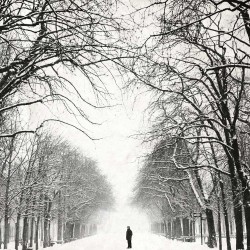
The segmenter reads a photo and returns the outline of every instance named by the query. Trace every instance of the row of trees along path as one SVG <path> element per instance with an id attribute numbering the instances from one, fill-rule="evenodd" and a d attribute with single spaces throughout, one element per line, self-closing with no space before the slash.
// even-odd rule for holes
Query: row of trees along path
<path id="1" fill-rule="evenodd" d="M 118 33 L 122 31 L 120 21 L 113 16 L 117 6 L 114 0 L 73 1 L 69 0 L 55 1 L 40 0 L 28 1 L 0 1 L 0 154 L 0 219 L 4 224 L 4 231 L 0 233 L 0 245 L 7 249 L 9 234 L 8 226 L 11 220 L 16 221 L 15 236 L 15 250 L 21 241 L 23 250 L 35 243 L 37 250 L 38 246 L 38 231 L 42 223 L 44 230 L 42 238 L 44 247 L 50 246 L 50 224 L 52 218 L 58 218 L 58 236 L 60 241 L 64 238 L 65 224 L 76 221 L 87 222 L 90 215 L 94 215 L 99 209 L 104 209 L 111 206 L 113 202 L 111 186 L 97 168 L 95 161 L 82 154 L 63 139 L 57 137 L 56 133 L 45 129 L 48 122 L 59 122 L 73 127 L 90 138 L 81 125 L 82 120 L 92 124 L 87 113 L 84 109 L 97 108 L 108 93 L 101 77 L 110 71 L 104 63 L 111 66 L 117 58 L 122 58 L 123 54 L 119 47 Z M 68 113 L 72 115 L 70 120 L 66 120 L 62 117 L 54 116 L 43 119 L 44 109 L 39 109 L 42 105 L 50 111 L 55 105 L 65 109 Z M 27 118 L 30 113 L 39 112 L 39 121 L 35 123 Z M 79 76 L 81 83 L 77 85 L 73 76 Z M 93 95 L 99 103 L 91 102 Z M 80 91 L 77 86 L 83 87 L 85 91 Z M 35 109 L 29 109 L 32 104 Z"/>
<path id="2" fill-rule="evenodd" d="M 114 200 L 111 187 L 104 176 L 100 173 L 95 161 L 84 155 L 60 138 L 52 135 L 43 131 L 42 135 L 26 135 L 10 138 L 1 138 L 1 145 L 5 146 L 1 150 L 1 159 L 3 163 L 1 166 L 1 175 L 0 218 L 4 220 L 4 234 L 3 241 L 4 249 L 7 249 L 9 238 L 9 226 L 11 220 L 15 221 L 15 250 L 22 242 L 22 249 L 24 250 L 28 247 L 33 247 L 34 242 L 36 250 L 40 244 L 38 234 L 42 223 L 43 233 L 42 239 L 44 248 L 50 246 L 51 224 L 53 220 L 57 220 L 57 240 L 62 242 L 69 240 L 70 234 L 66 225 L 73 222 L 88 223 L 89 216 L 94 216 L 98 211 L 107 209 L 112 207 Z"/>
<path id="3" fill-rule="evenodd" d="M 156 206 L 163 210 L 164 216 L 190 216 L 190 212 L 199 211 L 205 212 L 209 231 L 208 247 L 216 247 L 216 239 L 213 212 L 218 213 L 217 201 L 219 201 L 223 211 L 226 231 L 227 248 L 231 249 L 229 230 L 228 212 L 233 208 L 236 231 L 236 249 L 244 249 L 244 231 L 246 231 L 247 249 L 250 250 L 250 207 L 249 124 L 249 94 L 250 66 L 249 62 L 250 40 L 250 34 L 249 1 L 218 1 L 214 0 L 188 1 L 169 1 L 155 2 L 142 9 L 141 14 L 153 16 L 156 31 L 148 38 L 140 49 L 145 59 L 144 63 L 140 65 L 133 65 L 133 71 L 138 83 L 148 87 L 151 91 L 152 100 L 148 110 L 151 117 L 152 129 L 144 135 L 145 141 L 153 145 L 153 149 L 146 157 L 138 178 L 135 197 L 135 204 L 147 204 L 150 211 Z"/>

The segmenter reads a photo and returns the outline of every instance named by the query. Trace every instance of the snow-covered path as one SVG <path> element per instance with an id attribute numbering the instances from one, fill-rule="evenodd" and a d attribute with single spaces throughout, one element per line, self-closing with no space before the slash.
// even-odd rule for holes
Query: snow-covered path
<path id="1" fill-rule="evenodd" d="M 109 233 L 105 234 L 100 234 L 82 239 L 62 245 L 57 245 L 50 249 L 52 250 L 123 250 L 127 248 L 125 237 L 124 235 L 112 233 L 113 234 Z M 186 243 L 174 241 L 169 240 L 164 237 L 148 233 L 142 233 L 133 236 L 132 243 L 132 249 L 135 250 L 183 250 L 181 249 L 190 250 L 207 250 L 209 249 L 206 245 L 202 246 L 198 243 Z"/>

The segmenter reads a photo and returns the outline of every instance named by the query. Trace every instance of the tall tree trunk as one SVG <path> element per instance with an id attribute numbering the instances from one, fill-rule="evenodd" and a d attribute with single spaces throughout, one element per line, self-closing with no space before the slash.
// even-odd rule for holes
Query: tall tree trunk
<path id="1" fill-rule="evenodd" d="M 25 213 L 23 219 L 23 245 L 22 250 L 26 250 L 28 246 L 28 235 L 29 229 L 29 220 L 28 215 L 30 211 L 30 198 L 31 198 L 33 193 L 31 188 L 29 188 L 29 192 L 26 193 L 25 206 L 26 204 Z"/>
<path id="2" fill-rule="evenodd" d="M 235 170 L 235 161 L 232 157 L 232 155 L 236 155 L 234 151 L 227 153 L 228 161 L 228 165 L 230 172 L 230 178 L 232 187 L 233 201 L 234 213 L 234 217 L 236 229 L 236 250 L 240 249 L 244 249 L 243 225 L 242 210 L 242 200 L 238 175 Z M 230 145 L 229 141 L 232 141 L 227 138 L 227 142 L 229 146 Z"/>
<path id="3" fill-rule="evenodd" d="M 246 225 L 247 237 L 247 250 L 250 250 L 250 203 L 244 203 L 244 207 L 245 221 Z"/>
<path id="4" fill-rule="evenodd" d="M 194 242 L 196 242 L 196 233 L 195 222 L 195 218 L 193 214 L 192 221 L 192 234 Z"/>
<path id="5" fill-rule="evenodd" d="M 10 183 L 9 178 L 8 178 L 6 186 L 5 202 L 4 217 L 4 249 L 7 249 L 8 248 L 9 236 L 9 185 Z"/>
<path id="6" fill-rule="evenodd" d="M 1 225 L 0 228 L 0 249 L 2 249 L 2 238 Z M 0 220 L 0 226 L 1 224 L 1 218 Z"/>
<path id="7" fill-rule="evenodd" d="M 163 219 L 164 226 L 165 236 L 166 238 L 167 236 L 167 232 L 168 234 L 167 229 L 167 224 L 166 219 Z"/>
<path id="8" fill-rule="evenodd" d="M 35 196 L 36 198 L 35 194 L 33 200 L 32 205 L 32 209 L 31 207 L 32 211 L 32 217 L 31 221 L 30 234 L 30 241 L 29 246 L 32 247 L 33 247 L 34 235 L 34 228 L 35 218 L 34 209 L 36 204 L 36 200 Z"/>
<path id="9" fill-rule="evenodd" d="M 44 233 L 43 246 L 44 248 L 49 247 L 49 230 L 48 219 L 46 216 L 44 219 Z"/>
<path id="10" fill-rule="evenodd" d="M 8 158 L 8 169 L 6 185 L 5 194 L 5 198 L 4 203 L 5 201 L 4 212 L 4 249 L 7 249 L 9 241 L 9 208 L 10 210 L 9 203 L 9 195 L 11 176 L 11 172 L 12 158 L 13 148 L 14 138 L 12 138 L 11 141 L 10 148 L 10 152 Z"/>
<path id="11" fill-rule="evenodd" d="M 4 249 L 7 249 L 8 248 L 9 238 L 9 225 L 8 214 L 8 210 L 5 209 L 4 222 Z"/>
<path id="12" fill-rule="evenodd" d="M 62 236 L 63 224 L 62 203 L 61 191 L 59 191 L 58 202 L 58 224 L 57 237 L 57 241 L 62 242 L 63 238 Z"/>
<path id="13" fill-rule="evenodd" d="M 221 213 L 220 204 L 220 200 L 219 193 L 217 199 L 218 215 L 218 230 L 219 246 L 219 250 L 222 250 L 222 237 L 221 222 Z"/>
<path id="14" fill-rule="evenodd" d="M 206 207 L 205 211 L 207 219 L 208 231 L 208 247 L 213 248 L 217 246 L 215 228 L 213 214 L 212 210 Z M 194 171 L 197 182 L 199 187 L 202 194 L 202 196 L 205 202 L 206 206 L 210 204 L 210 200 L 207 199 L 204 192 L 202 183 L 199 172 L 200 171 L 196 170 Z M 202 224 L 202 221 L 201 222 Z"/>
<path id="15" fill-rule="evenodd" d="M 50 246 L 50 222 L 49 224 L 50 219 L 50 215 L 52 203 L 47 195 L 45 197 L 45 208 L 44 212 L 45 210 L 44 221 L 44 239 L 43 243 L 44 247 L 45 248 Z"/>
<path id="16" fill-rule="evenodd" d="M 217 246 L 216 237 L 214 221 L 213 212 L 211 209 L 207 208 L 206 207 L 205 213 L 206 213 L 208 229 L 208 235 L 209 233 L 208 238 L 208 247 L 213 248 Z"/>
<path id="17" fill-rule="evenodd" d="M 222 203 L 223 212 L 225 224 L 226 235 L 227 249 L 227 250 L 231 250 L 230 231 L 230 227 L 229 224 L 228 213 L 227 209 L 225 193 L 224 188 L 224 184 L 222 180 L 221 179 L 220 174 L 219 176 L 219 181 L 221 193 Z"/>
<path id="18" fill-rule="evenodd" d="M 244 208 L 245 222 L 246 226 L 247 240 L 247 250 L 250 250 L 250 193 L 249 186 L 248 182 L 249 182 L 246 176 L 242 173 L 241 172 L 240 177 L 242 185 L 243 201 Z"/>
<path id="19" fill-rule="evenodd" d="M 18 212 L 17 217 L 17 219 L 15 227 L 15 249 L 18 250 L 19 242 L 20 226 L 20 222 L 21 216 L 20 212 Z"/>
<path id="20" fill-rule="evenodd" d="M 220 187 L 222 201 L 222 205 L 225 223 L 226 234 L 227 250 L 231 250 L 230 234 L 229 229 L 228 213 L 227 211 L 226 200 L 225 196 L 223 180 L 221 178 L 220 172 L 218 172 L 219 187 Z M 230 153 L 229 155 L 227 149 L 226 151 L 228 158 L 228 163 L 231 177 L 233 177 L 234 178 L 236 173 L 235 172 L 233 164 Z M 210 143 L 211 148 L 213 155 L 213 159 L 216 166 L 219 170 L 220 167 L 217 160 L 216 155 L 216 153 L 214 147 L 212 143 Z M 228 142 L 230 141 L 228 135 L 227 131 L 225 130 L 227 141 Z M 218 211 L 219 214 L 220 210 L 220 205 Z M 218 206 L 219 204 L 219 200 L 218 201 Z M 219 199 L 219 195 L 218 198 Z M 208 136 L 208 133 L 207 134 Z M 232 183 L 232 180 L 231 181 Z"/>
<path id="21" fill-rule="evenodd" d="M 240 156 L 239 151 L 240 153 L 238 142 L 236 135 L 235 137 L 232 137 L 232 146 L 233 148 L 232 153 L 237 171 L 238 177 L 240 181 L 240 185 L 237 186 L 239 186 L 241 185 L 242 196 L 243 202 L 245 209 L 246 228 L 247 236 L 247 249 L 250 250 L 250 229 L 249 212 L 250 206 L 249 208 L 250 200 L 250 193 L 248 181 L 246 176 L 243 171 L 240 159 Z M 242 246 L 243 244 L 243 240 L 245 239 L 242 239 Z M 248 222 L 247 220 L 248 217 Z M 243 247 L 242 250 L 244 247 L 243 245 Z"/>
<path id="22" fill-rule="evenodd" d="M 183 218 L 183 236 L 190 236 L 190 222 L 189 218 Z"/>
<path id="23" fill-rule="evenodd" d="M 39 237 L 38 239 L 39 233 L 39 228 L 40 220 L 40 216 L 38 216 L 37 219 L 35 231 L 35 242 L 36 250 L 38 250 L 39 246 Z"/>
<path id="24" fill-rule="evenodd" d="M 28 241 L 28 231 L 29 227 L 28 222 L 28 217 L 26 214 L 23 219 L 23 230 L 22 239 L 23 237 L 22 241 L 23 239 L 22 246 L 22 250 L 26 250 L 27 249 Z"/>
<path id="25" fill-rule="evenodd" d="M 32 247 L 33 247 L 34 233 L 34 224 L 35 220 L 34 219 L 34 215 L 33 215 L 31 220 L 30 233 L 30 239 L 29 246 Z"/>
<path id="26" fill-rule="evenodd" d="M 236 230 L 236 250 L 240 249 L 244 249 L 244 245 L 243 240 L 244 242 L 243 232 L 243 228 L 242 207 L 238 199 L 240 199 L 234 194 L 233 193 L 234 207 L 234 214 Z"/>
<path id="27" fill-rule="evenodd" d="M 172 235 L 175 239 L 176 237 L 176 219 L 174 219 L 172 225 Z"/>
<path id="28" fill-rule="evenodd" d="M 169 228 L 169 238 L 172 239 L 173 235 L 173 223 L 172 219 L 170 219 Z"/>

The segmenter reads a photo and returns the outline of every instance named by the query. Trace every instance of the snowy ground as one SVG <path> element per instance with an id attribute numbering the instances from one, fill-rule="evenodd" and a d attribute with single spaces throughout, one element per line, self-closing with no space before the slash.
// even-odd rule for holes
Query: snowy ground
<path id="1" fill-rule="evenodd" d="M 124 235 L 112 233 L 108 233 L 106 234 L 100 234 L 93 236 L 89 237 L 62 245 L 57 245 L 53 246 L 50 250 L 122 250 L 127 248 L 127 243 Z M 132 248 L 135 250 L 183 250 L 181 249 L 188 250 L 208 250 L 209 248 L 205 245 L 201 245 L 200 242 L 191 243 L 187 242 L 186 243 L 182 242 L 169 240 L 162 236 L 152 234 L 148 233 L 140 233 L 133 236 L 132 243 Z M 225 249 L 225 244 L 223 248 Z"/>
<path id="2" fill-rule="evenodd" d="M 52 247 L 45 249 L 48 250 L 125 250 L 127 247 L 127 243 L 125 239 L 125 235 L 120 233 L 105 233 L 92 236 L 88 237 L 68 243 L 61 245 L 55 245 Z M 148 233 L 137 233 L 133 237 L 132 242 L 132 246 L 133 250 L 212 250 L 205 245 L 201 245 L 200 241 L 189 243 L 191 242 L 181 242 L 179 241 L 166 239 L 165 237 Z M 13 250 L 15 245 L 10 243 L 8 249 Z M 232 249 L 235 249 L 234 239 L 232 245 Z M 223 241 L 223 249 L 226 249 L 226 245 Z M 218 248 L 213 249 L 218 250 Z"/>

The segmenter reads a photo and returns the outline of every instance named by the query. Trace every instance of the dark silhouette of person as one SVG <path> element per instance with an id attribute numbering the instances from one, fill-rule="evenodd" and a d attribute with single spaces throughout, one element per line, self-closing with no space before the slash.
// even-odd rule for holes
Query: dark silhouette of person
<path id="1" fill-rule="evenodd" d="M 132 242 L 131 244 L 132 238 L 132 234 L 133 236 L 132 229 L 131 231 L 130 226 L 127 226 L 126 237 L 126 239 L 128 243 L 128 247 L 126 248 L 132 248 Z"/>

